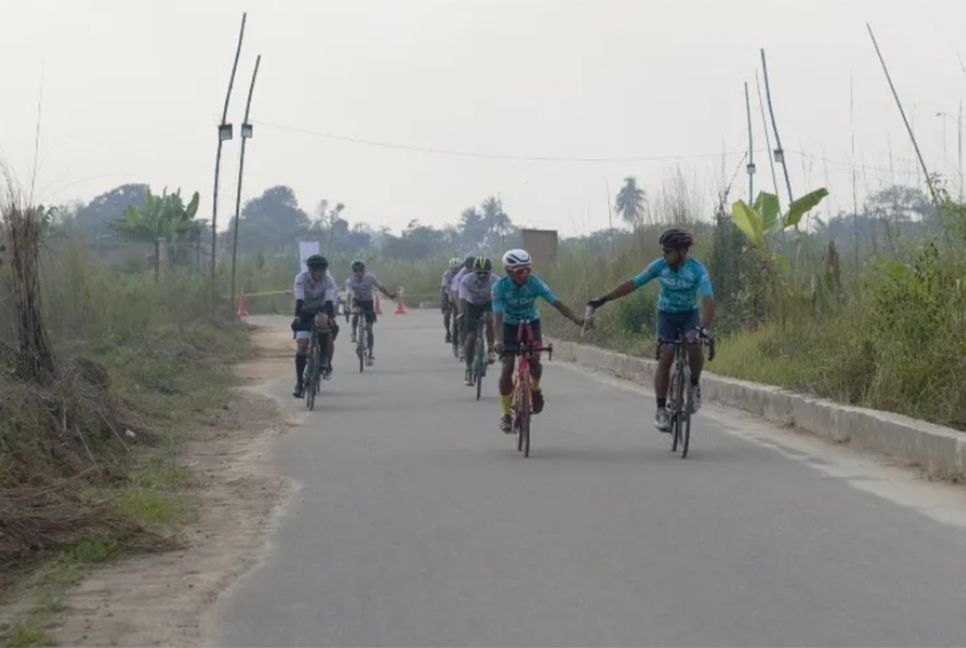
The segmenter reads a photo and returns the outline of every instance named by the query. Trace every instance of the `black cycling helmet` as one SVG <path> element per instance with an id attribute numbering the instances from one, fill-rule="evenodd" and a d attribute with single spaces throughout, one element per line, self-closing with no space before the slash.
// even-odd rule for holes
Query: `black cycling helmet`
<path id="1" fill-rule="evenodd" d="M 487 257 L 483 257 L 481 256 L 475 260 L 473 267 L 474 272 L 492 272 L 492 261 Z"/>
<path id="2" fill-rule="evenodd" d="M 357 272 L 365 269 L 365 262 L 360 259 L 358 259 L 353 261 L 351 268 L 352 268 L 353 272 Z"/>
<path id="3" fill-rule="evenodd" d="M 318 254 L 312 254 L 306 261 L 306 265 L 311 269 L 315 269 L 326 270 L 328 267 L 328 261 L 322 256 Z"/>
<path id="4" fill-rule="evenodd" d="M 663 248 L 670 249 L 689 249 L 693 243 L 694 239 L 693 235 L 689 232 L 685 230 L 677 228 L 673 228 L 664 232 L 659 239 L 659 243 Z"/>
<path id="5" fill-rule="evenodd" d="M 464 267 L 468 269 L 472 268 L 476 261 L 476 256 L 470 254 L 465 257 L 464 262 Z"/>

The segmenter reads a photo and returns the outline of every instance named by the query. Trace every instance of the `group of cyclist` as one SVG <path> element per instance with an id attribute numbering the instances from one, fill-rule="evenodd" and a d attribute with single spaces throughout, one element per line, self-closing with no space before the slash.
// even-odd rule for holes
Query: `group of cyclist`
<path id="1" fill-rule="evenodd" d="M 440 301 L 447 344 L 454 344 L 453 334 L 466 364 L 465 385 L 473 386 L 472 363 L 480 321 L 484 322 L 488 361 L 492 365 L 499 357 L 502 365 L 499 386 L 501 411 L 500 428 L 504 433 L 512 433 L 512 380 L 519 323 L 529 320 L 534 348 L 542 345 L 541 321 L 536 302 L 541 298 L 576 325 L 583 328 L 586 320 L 558 298 L 546 283 L 533 274 L 532 259 L 527 251 L 513 248 L 502 256 L 503 277 L 495 275 L 491 258 L 473 255 L 451 259 L 440 284 Z M 673 227 L 662 234 L 659 241 L 663 254 L 634 277 L 586 304 L 590 313 L 613 301 L 624 297 L 656 279 L 660 286 L 657 323 L 658 342 L 671 342 L 683 337 L 690 343 L 709 338 L 716 310 L 711 280 L 704 265 L 688 255 L 695 239 L 690 232 Z M 291 326 L 297 341 L 295 398 L 303 395 L 306 360 L 313 324 L 324 340 L 323 379 L 331 379 L 334 344 L 339 328 L 336 321 L 338 297 L 336 281 L 329 272 L 327 259 L 315 254 L 307 260 L 308 270 L 295 277 L 295 318 Z M 345 286 L 353 318 L 364 317 L 371 360 L 374 340 L 372 326 L 376 319 L 373 288 L 390 298 L 394 298 L 373 273 L 366 272 L 364 261 L 355 260 Z M 659 431 L 668 432 L 670 427 L 666 402 L 675 348 L 670 344 L 660 344 L 654 387 L 657 409 L 654 422 Z M 700 378 L 704 360 L 700 346 L 690 344 L 689 353 L 693 413 L 701 407 Z M 542 370 L 539 353 L 529 357 L 533 414 L 543 411 L 546 400 L 541 386 Z M 697 297 L 703 298 L 699 312 Z M 353 321 L 353 343 L 357 324 Z"/>
<path id="2" fill-rule="evenodd" d="M 313 325 L 323 346 L 322 361 L 322 376 L 325 381 L 331 379 L 334 344 L 340 329 L 336 320 L 339 300 L 337 282 L 329 271 L 329 263 L 322 255 L 314 254 L 306 260 L 307 271 L 297 274 L 294 281 L 295 317 L 291 326 L 297 345 L 295 360 L 296 385 L 293 394 L 297 399 L 304 396 L 305 372 Z M 352 312 L 352 342 L 356 343 L 357 318 L 364 317 L 370 365 L 376 360 L 373 354 L 374 341 L 373 325 L 376 320 L 373 288 L 377 289 L 388 298 L 392 299 L 394 295 L 386 289 L 374 274 L 366 271 L 365 263 L 361 260 L 354 260 L 351 266 L 352 273 L 345 282 L 346 300 L 346 315 Z"/>
<path id="3" fill-rule="evenodd" d="M 533 274 L 532 260 L 527 250 L 515 249 L 503 254 L 502 265 L 505 276 L 495 277 L 490 258 L 468 255 L 464 260 L 452 259 L 442 278 L 440 297 L 447 343 L 453 343 L 453 318 L 457 319 L 457 341 L 466 364 L 465 385 L 473 386 L 472 363 L 480 317 L 484 318 L 489 362 L 493 364 L 498 355 L 502 365 L 499 384 L 501 412 L 500 429 L 507 434 L 512 432 L 512 382 L 514 355 L 506 351 L 516 349 L 519 322 L 529 320 L 535 348 L 542 344 L 540 313 L 535 301 L 541 297 L 575 325 L 583 327 L 586 321 L 557 297 L 547 284 Z M 676 341 L 681 335 L 690 343 L 710 338 L 709 328 L 714 320 L 715 304 L 709 275 L 703 264 L 688 255 L 695 237 L 685 230 L 673 228 L 663 233 L 659 240 L 663 254 L 635 277 L 587 304 L 591 313 L 610 301 L 622 298 L 657 278 L 660 285 L 657 331 L 659 341 Z M 654 423 L 661 432 L 669 432 L 670 426 L 666 403 L 674 352 L 673 345 L 664 344 L 659 347 L 659 360 L 654 383 L 657 409 Z M 704 358 L 699 346 L 691 343 L 689 350 L 693 413 L 701 407 L 700 379 Z M 541 386 L 542 368 L 538 353 L 529 357 L 533 414 L 540 413 L 546 404 Z M 698 309 L 697 297 L 702 297 L 702 311 Z"/>

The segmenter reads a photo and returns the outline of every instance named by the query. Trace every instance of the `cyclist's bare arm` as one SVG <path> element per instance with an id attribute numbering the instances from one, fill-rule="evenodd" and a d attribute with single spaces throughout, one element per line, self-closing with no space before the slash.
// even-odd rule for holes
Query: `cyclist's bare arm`
<path id="1" fill-rule="evenodd" d="M 573 311 L 565 304 L 559 300 L 551 301 L 552 306 L 565 317 L 574 323 L 578 326 L 582 326 L 584 323 L 584 319 L 575 315 Z"/>
<path id="2" fill-rule="evenodd" d="M 714 320 L 716 309 L 716 302 L 714 297 L 706 296 L 702 298 L 702 312 L 701 325 L 705 330 L 710 328 Z"/>
<path id="3" fill-rule="evenodd" d="M 613 289 L 602 298 L 606 301 L 612 301 L 623 297 L 633 292 L 637 289 L 634 280 L 628 280 Z"/>
<path id="4" fill-rule="evenodd" d="M 502 352 L 504 348 L 503 339 L 504 319 L 503 312 L 494 310 L 492 313 L 494 329 L 496 333 L 496 340 L 493 348 L 498 352 Z"/>

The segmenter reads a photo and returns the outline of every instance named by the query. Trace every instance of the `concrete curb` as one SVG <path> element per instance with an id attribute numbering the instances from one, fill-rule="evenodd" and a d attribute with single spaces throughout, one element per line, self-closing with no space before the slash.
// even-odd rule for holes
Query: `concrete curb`
<path id="1" fill-rule="evenodd" d="M 701 381 L 704 401 L 713 401 L 751 413 L 781 426 L 790 427 L 838 442 L 849 443 L 857 448 L 881 453 L 918 465 L 932 476 L 957 481 L 966 477 L 966 435 L 955 430 L 897 414 L 839 404 L 828 400 L 806 396 L 781 388 L 719 376 L 706 371 Z M 553 339 L 554 357 L 593 369 L 607 372 L 619 378 L 651 385 L 656 361 L 568 341 Z"/>

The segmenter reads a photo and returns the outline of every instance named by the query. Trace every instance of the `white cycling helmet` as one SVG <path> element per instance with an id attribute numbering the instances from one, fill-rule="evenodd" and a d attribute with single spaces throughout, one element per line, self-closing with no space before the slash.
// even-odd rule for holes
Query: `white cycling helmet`
<path id="1" fill-rule="evenodd" d="M 531 267 L 532 263 L 531 258 L 528 252 L 522 249 L 515 249 L 507 251 L 502 258 L 504 268 L 510 270 Z"/>
<path id="2" fill-rule="evenodd" d="M 449 266 L 451 269 L 455 269 L 462 265 L 462 260 L 458 258 L 451 258 L 449 262 Z"/>

